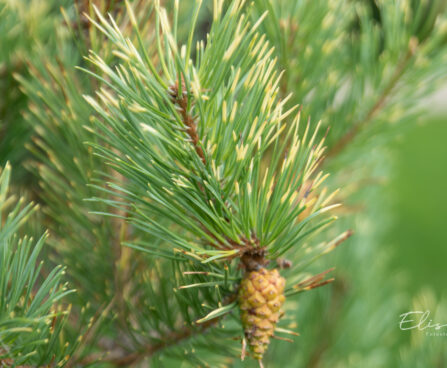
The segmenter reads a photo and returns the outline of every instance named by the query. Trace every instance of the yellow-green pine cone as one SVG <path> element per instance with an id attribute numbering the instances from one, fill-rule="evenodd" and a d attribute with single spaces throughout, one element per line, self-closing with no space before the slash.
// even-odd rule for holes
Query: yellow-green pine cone
<path id="1" fill-rule="evenodd" d="M 254 358 L 258 360 L 261 360 L 268 346 L 270 339 L 273 334 L 280 315 L 280 309 L 284 302 L 285 298 L 284 293 L 285 279 L 281 277 L 277 269 L 269 270 L 261 268 L 258 270 L 249 272 L 245 274 L 240 286 L 238 297 L 241 319 L 247 341 Z"/>

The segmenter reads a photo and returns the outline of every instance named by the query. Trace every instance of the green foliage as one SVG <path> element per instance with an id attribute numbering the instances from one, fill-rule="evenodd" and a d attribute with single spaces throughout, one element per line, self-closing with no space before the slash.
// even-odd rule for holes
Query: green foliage
<path id="1" fill-rule="evenodd" d="M 442 1 L 392 1 L 370 0 L 333 2 L 329 1 L 278 1 L 256 0 L 255 19 L 267 9 L 270 13 L 261 28 L 275 46 L 280 66 L 285 70 L 282 87 L 283 95 L 293 91 L 293 102 L 303 104 L 303 115 L 322 120 L 324 126 L 330 126 L 327 141 L 330 157 L 334 156 L 357 135 L 365 137 L 390 128 L 384 124 L 399 122 L 418 111 L 414 109 L 421 97 L 426 96 L 444 80 L 445 70 L 447 32 L 445 6 Z"/>
<path id="2" fill-rule="evenodd" d="M 28 77 L 26 60 L 35 58 L 35 51 L 44 48 L 49 55 L 54 47 L 54 30 L 58 27 L 56 14 L 60 5 L 65 2 L 48 1 L 42 2 L 37 0 L 25 1 L 0 0 L 0 43 L 2 50 L 0 57 L 0 93 L 2 97 L 0 101 L 0 165 L 5 165 L 6 161 L 10 161 L 15 168 L 15 178 L 18 183 L 24 184 L 29 177 L 20 164 L 30 156 L 23 147 L 30 139 L 31 131 L 21 115 L 22 111 L 26 108 L 27 100 L 25 95 L 20 91 L 19 84 L 14 77 L 14 73 L 20 73 L 24 78 Z"/>
<path id="3" fill-rule="evenodd" d="M 400 277 L 389 276 L 388 251 L 381 243 L 389 209 L 370 183 L 389 175 L 388 159 L 376 137 L 391 138 L 410 125 L 398 124 L 424 111 L 420 99 L 446 78 L 446 13 L 442 1 L 412 1 L 347 0 L 338 2 L 269 0 L 241 1 L 129 1 L 77 1 L 53 2 L 0 0 L 0 41 L 5 52 L 0 57 L 0 87 L 5 98 L 0 102 L 0 163 L 9 160 L 34 179 L 26 187 L 43 208 L 40 220 L 53 234 L 42 249 L 46 235 L 36 242 L 16 234 L 29 220 L 33 207 L 12 206 L 11 215 L 2 220 L 0 266 L 0 345 L 1 363 L 12 364 L 117 367 L 149 364 L 154 367 L 201 366 L 251 367 L 255 362 L 240 362 L 242 333 L 235 296 L 243 272 L 240 257 L 261 249 L 271 266 L 293 264 L 280 272 L 287 280 L 285 314 L 276 333 L 289 333 L 299 322 L 299 346 L 273 342 L 265 360 L 266 366 L 287 366 L 293 360 L 299 366 L 393 366 L 415 362 L 415 356 L 431 356 L 434 365 L 442 361 L 442 348 L 414 338 L 401 344 L 399 331 L 389 329 L 409 302 L 403 292 Z M 35 263 L 39 253 L 55 264 L 63 264 L 76 294 L 64 289 L 61 266 L 50 270 Z M 324 269 L 337 265 L 334 287 L 295 296 L 326 283 Z M 354 227 L 359 235 L 334 256 L 323 257 L 351 234 L 344 229 Z M 59 303 L 62 296 L 73 304 L 69 320 Z M 421 305 L 432 307 L 437 300 L 425 293 Z M 2 173 L 2 183 L 9 181 L 9 168 Z M 1 197 L 5 208 L 13 203 Z M 348 203 L 343 210 L 335 202 Z"/>
<path id="4" fill-rule="evenodd" d="M 19 238 L 19 230 L 36 208 L 33 204 L 23 205 L 23 199 L 15 201 L 13 197 L 8 197 L 8 188 L 10 177 L 10 166 L 6 165 L 0 176 L 0 321 L 0 357 L 1 361 L 11 365 L 30 364 L 34 366 L 41 366 L 52 363 L 64 363 L 72 350 L 72 346 L 65 345 L 61 331 L 66 322 L 68 310 L 59 305 L 61 299 L 74 290 L 67 290 L 67 285 L 62 283 L 62 277 L 65 271 L 60 265 L 54 268 L 42 278 L 42 262 L 38 263 L 37 259 L 47 237 L 46 233 L 35 243 L 32 238 L 27 237 Z"/>
<path id="5" fill-rule="evenodd" d="M 305 198 L 325 180 L 321 172 L 314 175 L 323 151 L 322 142 L 315 142 L 315 135 L 307 130 L 302 139 L 298 137 L 299 115 L 288 123 L 282 122 L 293 110 L 283 111 L 283 102 L 276 100 L 279 81 L 273 71 L 274 63 L 269 57 L 272 51 L 256 32 L 257 24 L 251 26 L 239 10 L 242 4 L 235 1 L 225 14 L 216 8 L 213 24 L 206 45 L 198 45 L 197 60 L 194 64 L 189 58 L 190 45 L 186 45 L 181 53 L 161 11 L 159 15 L 163 29 L 155 56 L 147 55 L 144 49 L 135 47 L 126 40 L 117 27 L 101 18 L 100 27 L 114 44 L 123 63 L 113 70 L 94 53 L 89 60 L 105 74 L 97 77 L 108 86 L 98 93 L 104 108 L 89 96 L 88 101 L 100 115 L 92 131 L 99 132 L 105 145 L 92 144 L 98 154 L 109 162 L 127 180 L 119 186 L 112 182 L 109 186 L 121 192 L 122 204 L 131 215 L 131 221 L 137 227 L 183 250 L 182 254 L 203 264 L 240 255 L 254 247 L 267 247 L 270 259 L 275 259 L 294 246 L 298 246 L 305 236 L 320 228 L 329 221 L 310 222 L 329 209 L 330 196 L 320 194 L 308 217 L 296 219 L 306 209 Z M 151 253 L 173 257 L 157 244 L 149 249 Z M 151 59 L 160 59 L 163 78 L 152 64 Z M 238 48 L 252 50 L 249 54 L 236 52 Z M 216 263 L 223 276 L 224 264 Z M 107 201 L 112 206 L 120 203 Z M 193 28 L 189 40 L 193 38 Z"/>
<path id="6" fill-rule="evenodd" d="M 85 142 L 98 145 L 105 142 L 92 134 L 92 111 L 78 91 L 93 92 L 99 83 L 73 67 L 82 63 L 81 57 L 82 47 L 71 47 L 65 59 L 42 63 L 36 60 L 30 69 L 31 78 L 27 79 L 18 76 L 24 90 L 31 102 L 27 120 L 35 130 L 35 136 L 29 148 L 36 160 L 28 167 L 39 179 L 40 191 L 38 195 L 54 238 L 50 242 L 53 249 L 51 257 L 62 261 L 70 269 L 69 278 L 79 291 L 72 297 L 77 321 L 90 320 L 87 329 L 80 338 L 81 345 L 69 364 L 85 364 L 103 360 L 111 365 L 123 362 L 129 364 L 140 361 L 148 355 L 154 355 L 154 361 L 167 354 L 172 360 L 189 358 L 193 362 L 199 362 L 201 358 L 191 355 L 185 356 L 194 340 L 194 347 L 206 350 L 217 345 L 218 339 L 229 335 L 234 336 L 234 327 L 222 332 L 217 325 L 205 340 L 198 333 L 216 325 L 215 321 L 196 326 L 195 321 L 209 313 L 211 305 L 217 305 L 222 291 L 196 289 L 185 291 L 177 290 L 173 299 L 172 289 L 190 283 L 191 276 L 183 272 L 196 272 L 192 263 L 164 262 L 121 249 L 121 243 L 144 244 L 161 244 L 151 234 L 142 234 L 137 227 L 131 227 L 124 221 L 127 213 L 116 209 L 114 203 L 119 194 L 114 191 L 103 193 L 102 202 L 85 200 L 98 194 L 95 187 L 87 185 L 96 177 L 99 184 L 103 177 L 122 178 L 108 167 L 103 159 L 92 152 Z M 113 63 L 112 51 L 97 34 L 91 42 L 109 62 Z M 145 25 L 147 14 L 139 9 L 141 29 L 146 33 L 142 43 L 150 45 L 152 36 Z M 231 285 L 228 276 L 221 273 L 215 274 L 226 295 Z M 97 345 L 99 338 L 109 341 L 110 354 L 106 358 L 103 347 Z M 129 18 L 124 13 L 116 20 L 124 30 L 128 26 Z M 98 216 L 92 213 L 104 213 L 110 211 L 120 219 Z M 76 339 L 74 326 L 68 326 L 71 338 Z M 206 276 L 196 276 L 195 281 L 206 280 Z M 136 2 L 135 7 L 146 6 Z M 74 36 L 79 31 L 72 28 Z M 71 17 L 67 10 L 64 17 Z M 187 340 L 181 345 L 178 340 Z M 64 41 L 60 47 L 67 47 Z"/>

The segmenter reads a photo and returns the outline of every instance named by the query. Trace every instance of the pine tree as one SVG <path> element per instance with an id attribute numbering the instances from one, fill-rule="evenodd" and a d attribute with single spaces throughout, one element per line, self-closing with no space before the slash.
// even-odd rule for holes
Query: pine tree
<path id="1" fill-rule="evenodd" d="M 415 341 L 405 347 L 401 364 L 395 332 L 386 329 L 405 301 L 399 279 L 387 277 L 387 250 L 379 244 L 387 206 L 377 195 L 375 186 L 361 188 L 364 182 L 387 175 L 386 156 L 381 143 L 406 128 L 404 123 L 420 115 L 424 108 L 415 102 L 435 88 L 446 74 L 446 15 L 441 1 L 322 1 L 242 0 L 205 2 L 197 1 L 65 1 L 59 14 L 54 0 L 47 4 L 48 16 L 25 41 L 39 40 L 36 47 L 6 46 L 5 79 L 21 85 L 20 98 L 1 115 L 7 144 L 1 147 L 0 162 L 9 159 L 35 179 L 27 186 L 28 194 L 43 207 L 38 216 L 5 198 L 11 169 L 6 165 L 1 178 L 0 209 L 11 214 L 2 218 L 0 234 L 0 362 L 5 366 L 115 367 L 120 366 L 281 366 L 397 366 L 430 356 L 434 365 L 446 359 L 442 348 Z M 11 1 L 1 0 L 0 29 L 10 29 L 12 22 L 23 28 L 33 7 L 19 16 Z M 36 243 L 21 234 L 20 226 L 33 233 L 43 226 L 51 231 Z M 357 235 L 333 255 L 323 257 L 352 235 L 352 227 Z M 368 205 L 370 215 L 352 210 L 360 202 Z M 387 350 L 373 348 L 381 338 L 391 341 Z M 340 339 L 355 340 L 350 347 L 336 342 Z M 26 150 L 15 143 L 18 139 L 27 142 Z M 39 252 L 48 262 L 36 264 Z M 364 318 L 371 322 L 365 334 Z M 16 61 L 27 70 L 15 69 Z"/>

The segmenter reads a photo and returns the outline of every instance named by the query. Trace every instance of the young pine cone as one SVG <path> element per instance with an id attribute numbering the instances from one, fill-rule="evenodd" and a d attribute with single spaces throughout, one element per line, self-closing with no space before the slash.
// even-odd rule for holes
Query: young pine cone
<path id="1" fill-rule="evenodd" d="M 269 270 L 261 268 L 258 270 L 249 272 L 245 274 L 240 286 L 238 297 L 241 319 L 247 341 L 254 358 L 261 361 L 267 348 L 274 331 L 280 315 L 280 309 L 284 302 L 285 298 L 283 293 L 285 284 L 285 279 L 280 276 L 277 269 Z"/>

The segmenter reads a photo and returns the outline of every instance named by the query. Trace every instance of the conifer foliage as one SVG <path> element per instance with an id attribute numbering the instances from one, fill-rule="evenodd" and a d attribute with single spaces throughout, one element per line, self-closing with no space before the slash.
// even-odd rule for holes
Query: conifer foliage
<path id="1" fill-rule="evenodd" d="M 62 298 L 75 290 L 68 290 L 67 285 L 63 283 L 64 269 L 60 266 L 51 269 L 43 281 L 40 274 L 42 267 L 42 263 L 37 261 L 48 234 L 44 233 L 36 243 L 33 238 L 26 236 L 21 237 L 19 232 L 23 225 L 37 208 L 32 204 L 24 205 L 24 199 L 17 200 L 8 193 L 11 169 L 8 163 L 3 169 L 0 176 L 0 268 L 1 272 L 0 283 L 0 361 L 7 366 L 16 366 L 26 364 L 30 366 L 47 366 L 66 363 L 66 355 L 75 348 L 64 342 L 62 331 L 63 327 L 67 320 L 68 309 L 60 304 Z"/>
<path id="2" fill-rule="evenodd" d="M 205 287 L 220 290 L 215 310 L 199 321 L 204 322 L 232 311 L 236 306 L 225 301 L 234 299 L 240 276 L 244 280 L 252 270 L 264 270 L 265 275 L 255 278 L 275 285 L 271 291 L 281 300 L 283 282 L 277 271 L 267 271 L 263 266 L 275 267 L 275 260 L 291 251 L 300 252 L 307 237 L 334 219 L 322 215 L 335 206 L 331 204 L 332 195 L 318 189 L 326 178 L 317 168 L 324 149 L 322 140 L 316 141 L 316 132 L 307 127 L 301 138 L 299 134 L 300 116 L 295 107 L 284 110 L 285 100 L 277 99 L 280 78 L 274 70 L 275 62 L 271 57 L 273 49 L 256 30 L 262 19 L 253 25 L 244 13 L 242 1 L 234 1 L 225 12 L 222 3 L 216 3 L 212 27 L 205 43 L 198 44 L 195 61 L 191 60 L 191 43 L 180 49 L 175 38 L 165 13 L 156 7 L 155 11 L 161 27 L 156 34 L 157 44 L 153 56 L 140 46 L 131 44 L 112 20 L 107 20 L 97 13 L 100 23 L 96 24 L 116 47 L 119 64 L 113 69 L 94 52 L 88 58 L 102 74 L 96 76 L 105 84 L 97 93 L 100 103 L 90 96 L 85 97 L 99 115 L 92 129 L 105 144 L 92 144 L 93 149 L 125 179 L 121 182 L 109 181 L 109 187 L 118 191 L 120 199 L 110 203 L 128 214 L 128 221 L 141 230 L 164 241 L 162 245 L 129 245 L 156 256 L 175 257 L 180 261 L 189 263 L 198 274 L 213 272 L 214 276 L 182 286 L 183 289 Z M 307 248 L 302 261 L 329 251 L 336 245 L 338 241 Z M 257 298 L 260 305 L 268 302 L 248 291 L 239 295 L 239 305 L 246 307 L 244 299 Z M 263 348 L 254 348 L 256 342 L 246 328 L 246 336 L 257 358 L 261 360 Z M 259 344 L 265 347 L 273 330 Z M 262 293 L 269 293 L 262 281 L 259 285 Z M 311 205 L 305 201 L 311 192 L 314 200 Z M 252 327 L 261 331 L 262 327 L 252 320 Z M 293 285 L 288 285 L 285 294 L 293 293 Z M 151 60 L 158 60 L 161 66 L 158 70 Z M 248 313 L 259 317 L 262 309 Z M 273 326 L 279 318 L 276 314 L 271 317 Z M 188 41 L 193 40 L 194 23 Z M 228 282 L 229 277 L 237 282 Z"/>
<path id="3" fill-rule="evenodd" d="M 1 131 L 7 143 L 0 148 L 0 164 L 10 159 L 32 179 L 8 190 L 12 170 L 6 163 L 0 175 L 0 367 L 93 367 L 264 366 L 273 367 L 291 363 L 282 352 L 287 341 L 297 345 L 298 325 L 317 330 L 323 303 L 304 306 L 306 319 L 297 319 L 297 300 L 312 300 L 296 295 L 333 282 L 332 265 L 324 256 L 351 236 L 351 212 L 337 226 L 340 202 L 354 193 L 349 159 L 337 161 L 338 155 L 365 132 L 393 135 L 389 124 L 418 113 L 413 101 L 434 86 L 446 70 L 446 19 L 440 2 L 386 1 L 358 1 L 218 0 L 203 2 L 198 0 L 50 1 L 42 8 L 30 1 L 42 20 L 35 34 L 18 38 L 27 44 L 38 37 L 32 48 L 11 41 L 15 32 L 3 33 L 6 55 L 0 61 L 0 79 L 21 86 L 9 92 L 15 111 L 0 104 Z M 24 29 L 33 17 L 7 0 L 0 0 L 0 29 Z M 319 341 L 317 333 L 299 337 L 310 349 L 292 348 L 303 366 L 317 366 L 329 344 Z M 354 253 L 345 252 L 345 266 L 358 272 L 351 282 L 361 281 L 367 258 L 358 263 Z M 351 295 L 342 294 L 347 303 L 333 302 L 323 306 L 340 319 L 340 304 L 349 316 Z M 21 192 L 40 206 L 14 200 Z M 37 242 L 23 234 L 41 232 L 49 228 Z M 366 153 L 360 143 L 351 161 Z M 345 354 L 340 352 L 339 366 L 347 366 Z M 328 180 L 330 169 L 336 178 Z"/>

